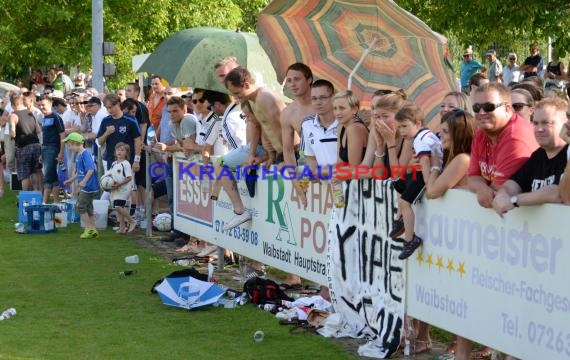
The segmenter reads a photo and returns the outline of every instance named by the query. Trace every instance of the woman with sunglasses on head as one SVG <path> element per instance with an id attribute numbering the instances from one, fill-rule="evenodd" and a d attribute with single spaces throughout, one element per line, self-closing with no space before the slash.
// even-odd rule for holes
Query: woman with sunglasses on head
<path id="1" fill-rule="evenodd" d="M 472 115 L 471 102 L 468 96 L 461 92 L 453 91 L 445 95 L 441 104 L 439 113 L 440 117 L 440 120 L 431 121 L 428 125 L 429 129 L 436 134 L 440 133 L 441 124 L 443 123 L 443 118 L 445 114 L 456 109 L 460 109 Z"/>
<path id="2" fill-rule="evenodd" d="M 511 89 L 510 92 L 511 102 L 514 112 L 526 120 L 532 121 L 532 116 L 534 112 L 535 106 L 535 102 L 530 92 L 523 88 L 517 88 L 515 89 Z"/>

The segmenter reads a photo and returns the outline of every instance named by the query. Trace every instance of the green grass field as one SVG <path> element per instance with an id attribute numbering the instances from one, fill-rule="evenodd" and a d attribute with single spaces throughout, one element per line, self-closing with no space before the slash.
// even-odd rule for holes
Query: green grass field
<path id="1" fill-rule="evenodd" d="M 17 308 L 17 316 L 0 322 L 0 359 L 223 359 L 353 359 L 338 343 L 310 334 L 290 335 L 288 326 L 280 326 L 276 318 L 250 305 L 234 309 L 208 307 L 190 311 L 168 307 L 162 304 L 158 296 L 150 294 L 150 288 L 155 281 L 178 268 L 158 256 L 138 247 L 129 239 L 108 229 L 97 239 L 79 240 L 81 230 L 77 223 L 51 234 L 18 234 L 14 232 L 14 224 L 17 220 L 16 193 L 8 190 L 0 202 L 0 312 L 9 307 Z M 138 254 L 141 260 L 139 264 L 127 266 L 123 257 Z M 265 340 L 260 343 L 253 342 L 253 333 L 259 329 L 265 332 Z M 135 268 L 136 275 L 120 278 L 119 272 Z"/>

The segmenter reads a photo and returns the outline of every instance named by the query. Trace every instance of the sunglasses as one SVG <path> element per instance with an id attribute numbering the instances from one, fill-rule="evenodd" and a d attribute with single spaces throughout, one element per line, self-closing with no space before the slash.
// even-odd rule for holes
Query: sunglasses
<path id="1" fill-rule="evenodd" d="M 515 111 L 520 111 L 526 106 L 530 107 L 531 106 L 530 104 L 522 103 L 513 103 L 512 105 Z"/>
<path id="2" fill-rule="evenodd" d="M 476 103 L 472 105 L 472 108 L 475 113 L 479 113 L 482 108 L 485 113 L 494 112 L 497 108 L 502 106 L 506 104 L 505 102 L 498 103 L 496 104 L 486 102 L 488 103 L 480 104 Z"/>
<path id="3" fill-rule="evenodd" d="M 462 58 L 466 58 L 471 56 L 472 55 L 466 54 L 462 56 L 464 57 Z"/>
<path id="4" fill-rule="evenodd" d="M 450 110 L 453 114 L 457 116 L 461 116 L 463 117 L 464 123 L 465 128 L 467 128 L 467 123 L 465 111 L 459 108 L 452 108 L 454 109 Z"/>
<path id="5" fill-rule="evenodd" d="M 193 104 L 197 104 L 199 101 L 202 105 L 206 100 L 203 98 L 199 98 L 201 99 L 193 99 L 192 102 Z"/>
<path id="6" fill-rule="evenodd" d="M 509 58 L 509 60 L 516 60 L 516 58 Z"/>

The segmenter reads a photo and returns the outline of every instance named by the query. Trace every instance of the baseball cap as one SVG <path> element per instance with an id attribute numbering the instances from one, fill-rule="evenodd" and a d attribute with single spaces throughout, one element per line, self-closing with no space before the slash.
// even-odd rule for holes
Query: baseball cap
<path id="1" fill-rule="evenodd" d="M 64 144 L 70 141 L 73 141 L 79 143 L 83 143 L 84 141 L 84 137 L 80 134 L 76 132 L 73 132 L 69 134 L 63 139 Z"/>
<path id="2" fill-rule="evenodd" d="M 102 104 L 101 99 L 97 97 L 94 96 L 92 97 L 88 100 L 88 104 L 96 104 L 101 106 Z"/>
<path id="3" fill-rule="evenodd" d="M 491 49 L 487 51 L 486 55 L 496 55 L 496 51 L 493 49 Z"/>

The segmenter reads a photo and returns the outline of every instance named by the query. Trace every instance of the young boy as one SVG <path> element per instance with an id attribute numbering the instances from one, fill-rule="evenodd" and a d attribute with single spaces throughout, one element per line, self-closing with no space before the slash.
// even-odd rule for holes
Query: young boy
<path id="1" fill-rule="evenodd" d="M 80 236 L 81 239 L 95 238 L 99 236 L 95 226 L 95 221 L 93 203 L 95 196 L 99 190 L 99 184 L 96 172 L 96 166 L 90 153 L 83 147 L 84 137 L 80 134 L 76 132 L 72 132 L 63 140 L 73 152 L 78 153 L 75 162 L 75 170 L 72 178 L 65 181 L 65 185 L 77 180 L 77 186 L 80 190 L 77 203 L 77 210 L 85 226 L 85 230 Z"/>
<path id="2" fill-rule="evenodd" d="M 398 126 L 398 130 L 403 137 L 409 139 L 413 139 L 413 147 L 415 156 L 419 159 L 422 169 L 430 168 L 430 158 L 432 153 L 438 153 L 438 160 L 443 158 L 442 144 L 437 136 L 427 129 L 423 127 L 424 117 L 420 108 L 412 104 L 407 104 L 398 111 L 395 116 Z M 413 172 L 407 175 L 405 181 L 405 186 L 402 190 L 398 205 L 401 211 L 404 225 L 404 246 L 399 258 L 403 260 L 411 256 L 414 252 L 421 244 L 423 240 L 414 233 L 414 226 L 415 216 L 412 208 L 412 204 L 416 198 L 421 192 L 425 185 L 424 178 L 429 177 L 429 172 L 423 173 L 421 172 Z M 431 167 L 430 171 L 441 171 L 442 161 L 441 160 L 439 166 Z"/>

